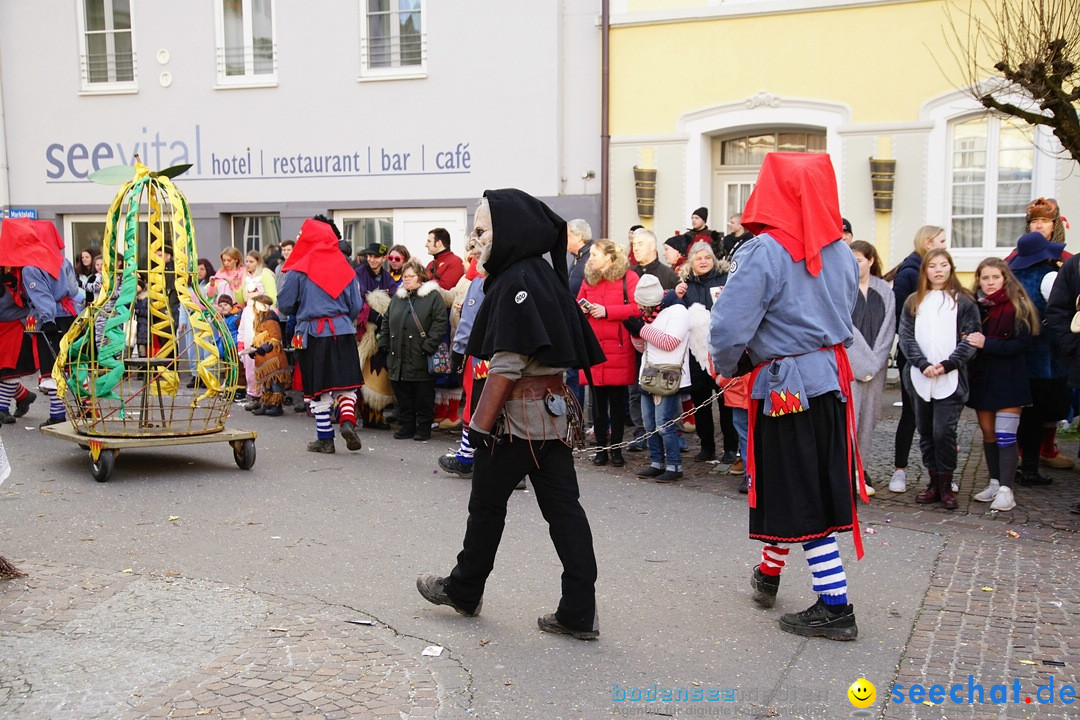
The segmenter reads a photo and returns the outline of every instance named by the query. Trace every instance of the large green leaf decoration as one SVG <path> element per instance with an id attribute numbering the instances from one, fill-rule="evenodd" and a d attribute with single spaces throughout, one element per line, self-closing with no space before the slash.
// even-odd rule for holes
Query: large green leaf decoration
<path id="1" fill-rule="evenodd" d="M 156 177 L 164 177 L 172 179 L 182 174 L 192 167 L 190 163 L 170 167 L 160 171 L 151 172 L 150 175 Z"/>
<path id="2" fill-rule="evenodd" d="M 122 185 L 132 180 L 135 176 L 137 170 L 132 166 L 122 165 L 118 165 L 100 169 L 90 174 L 87 178 L 96 183 L 106 185 Z"/>

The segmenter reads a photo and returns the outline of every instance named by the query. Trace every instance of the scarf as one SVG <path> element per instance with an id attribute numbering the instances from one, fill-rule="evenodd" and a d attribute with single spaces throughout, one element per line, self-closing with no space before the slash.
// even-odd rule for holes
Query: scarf
<path id="1" fill-rule="evenodd" d="M 1007 293 L 1006 288 L 1002 288 L 988 296 L 979 291 L 977 300 L 981 310 L 983 331 L 986 336 L 999 339 L 1009 338 L 1015 335 L 1016 312 L 1013 304 Z"/>

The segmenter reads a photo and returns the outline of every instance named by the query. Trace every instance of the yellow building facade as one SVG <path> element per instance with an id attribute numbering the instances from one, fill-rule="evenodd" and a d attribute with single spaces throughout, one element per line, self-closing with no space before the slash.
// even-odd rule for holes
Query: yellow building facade
<path id="1" fill-rule="evenodd" d="M 699 206 L 710 208 L 709 226 L 724 232 L 727 216 L 742 209 L 765 153 L 772 150 L 828 152 L 836 169 L 842 213 L 853 225 L 855 238 L 874 243 L 888 268 L 910 253 L 916 229 L 927 224 L 944 226 L 959 270 L 972 270 L 982 257 L 1007 254 L 1024 230 L 1023 209 L 1035 196 L 1058 197 L 1064 214 L 1080 214 L 1080 169 L 1045 128 L 1035 128 L 986 112 L 963 88 L 948 14 L 961 23 L 967 20 L 946 0 L 610 0 L 609 235 L 619 237 L 635 222 L 654 228 L 661 240 L 688 226 L 690 213 Z M 892 210 L 874 209 L 870 158 L 894 160 Z M 640 216 L 635 190 L 634 167 L 656 169 L 654 216 Z M 1073 234 L 1070 250 L 1080 250 L 1080 231 Z"/>

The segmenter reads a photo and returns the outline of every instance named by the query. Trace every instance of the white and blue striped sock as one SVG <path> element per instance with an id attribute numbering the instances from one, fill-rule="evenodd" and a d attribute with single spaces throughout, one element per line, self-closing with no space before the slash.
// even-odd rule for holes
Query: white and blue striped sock
<path id="1" fill-rule="evenodd" d="M 66 417 L 65 407 L 62 401 L 57 395 L 55 389 L 47 388 L 43 388 L 49 400 L 49 414 L 51 419 L 61 418 L 62 419 Z"/>
<path id="2" fill-rule="evenodd" d="M 809 542 L 803 544 L 805 555 L 813 575 L 813 588 L 826 605 L 847 605 L 847 583 L 835 536 L 830 534 L 828 537 Z"/>
<path id="3" fill-rule="evenodd" d="M 468 439 L 468 426 L 463 424 L 461 438 L 458 450 L 456 454 L 456 458 L 461 464 L 472 465 L 474 454 L 474 449 L 471 445 Z"/>
<path id="4" fill-rule="evenodd" d="M 331 414 L 328 409 L 324 411 L 318 411 L 314 412 L 317 432 L 317 438 L 321 440 L 334 438 L 334 433 L 331 421 Z"/>
<path id="5" fill-rule="evenodd" d="M 0 381 L 0 411 L 5 412 L 10 412 L 15 393 L 18 387 L 18 382 L 9 380 Z"/>

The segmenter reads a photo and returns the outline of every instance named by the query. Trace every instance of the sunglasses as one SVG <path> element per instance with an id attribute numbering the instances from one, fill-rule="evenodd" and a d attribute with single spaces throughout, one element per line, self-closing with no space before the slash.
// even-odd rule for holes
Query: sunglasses
<path id="1" fill-rule="evenodd" d="M 388 255 L 388 260 L 396 262 L 404 261 L 404 257 L 399 255 Z"/>

